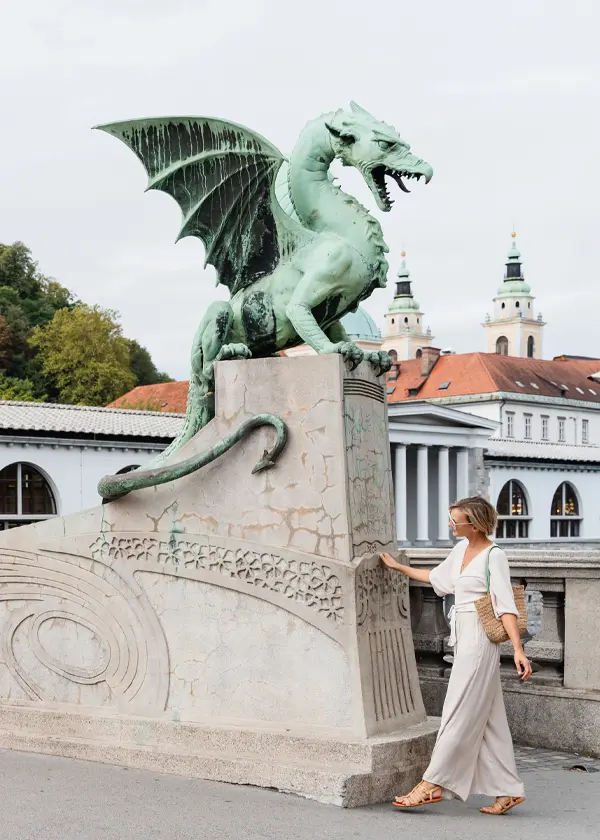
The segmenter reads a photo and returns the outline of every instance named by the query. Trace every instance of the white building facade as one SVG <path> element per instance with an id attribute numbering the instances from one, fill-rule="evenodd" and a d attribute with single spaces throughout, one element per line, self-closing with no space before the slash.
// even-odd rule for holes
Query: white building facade
<path id="1" fill-rule="evenodd" d="M 472 494 L 485 492 L 487 482 L 483 458 L 484 447 L 497 424 L 492 421 L 477 418 L 469 413 L 429 403 L 413 402 L 389 405 L 389 429 L 391 446 L 397 538 L 401 545 L 431 546 L 450 545 L 450 538 L 448 509 L 452 502 Z"/>
<path id="2" fill-rule="evenodd" d="M 502 513 L 499 536 L 507 539 L 548 540 L 600 540 L 600 506 L 596 503 L 600 492 L 600 402 L 593 404 L 562 398 L 546 398 L 529 395 L 498 393 L 491 399 L 458 398 L 444 403 L 497 423 L 497 429 L 486 444 L 485 463 L 489 481 L 488 495 Z M 600 395 L 600 388 L 589 382 L 589 391 Z"/>
<path id="3" fill-rule="evenodd" d="M 105 475 L 123 472 L 147 462 L 157 453 L 163 450 L 177 433 L 182 421 L 181 415 L 112 409 L 94 408 L 37 403 L 0 401 L 0 529 L 11 528 L 59 515 L 65 515 L 98 505 L 102 501 L 96 490 L 99 480 Z"/>

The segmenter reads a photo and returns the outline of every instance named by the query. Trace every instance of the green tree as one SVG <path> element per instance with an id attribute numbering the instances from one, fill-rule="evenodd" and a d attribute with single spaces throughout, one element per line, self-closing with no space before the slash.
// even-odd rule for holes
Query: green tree
<path id="1" fill-rule="evenodd" d="M 19 296 L 30 298 L 39 296 L 41 289 L 41 278 L 37 270 L 37 265 L 32 258 L 30 250 L 21 242 L 16 242 L 11 245 L 0 244 L 0 286 L 9 286 L 15 290 Z"/>
<path id="2" fill-rule="evenodd" d="M 136 385 L 148 385 L 174 381 L 166 373 L 158 371 L 147 349 L 139 344 L 136 340 L 130 339 L 125 339 L 128 345 L 130 358 L 130 367 L 136 379 Z"/>
<path id="3" fill-rule="evenodd" d="M 0 363 L 6 376 L 12 379 L 26 381 L 25 392 L 29 389 L 35 398 L 103 405 L 135 385 L 144 385 L 172 381 L 168 375 L 157 370 L 148 351 L 137 342 L 124 338 L 112 312 L 86 306 L 75 299 L 71 292 L 59 283 L 41 273 L 28 248 L 21 241 L 9 245 L 0 243 Z M 80 347 L 83 337 L 75 334 L 84 319 L 81 313 L 87 313 L 87 321 L 95 331 L 87 343 L 85 352 L 81 356 Z M 52 339 L 62 332 L 73 343 L 68 352 L 60 352 L 60 342 Z M 70 319 L 67 314 L 55 320 L 58 312 L 68 313 L 79 309 L 79 314 Z M 105 338 L 109 341 L 106 352 L 101 351 L 100 345 Z M 118 333 L 112 334 L 108 322 L 112 323 Z M 70 361 L 67 357 L 70 351 L 75 351 Z M 88 354 L 90 341 L 94 349 Z M 74 368 L 81 368 L 80 376 Z M 53 324 L 53 329 L 42 329 Z"/>
<path id="4" fill-rule="evenodd" d="M 43 375 L 40 363 L 29 341 L 33 328 L 51 321 L 57 309 L 74 306 L 73 296 L 65 287 L 40 273 L 29 249 L 21 241 L 10 245 L 0 244 L 0 315 L 3 319 L 10 341 L 0 349 L 2 364 L 7 376 L 18 379 L 29 380 L 38 398 L 45 396 L 56 399 L 57 391 L 53 383 Z"/>
<path id="5" fill-rule="evenodd" d="M 60 401 L 65 403 L 104 406 L 135 386 L 135 377 L 131 370 L 128 344 L 117 321 L 118 313 L 95 306 L 79 304 L 71 308 L 62 308 L 57 311 L 51 321 L 35 328 L 29 341 L 30 345 L 37 349 L 44 375 L 56 384 Z"/>
<path id="6" fill-rule="evenodd" d="M 17 379 L 6 375 L 4 371 L 0 371 L 0 400 L 29 401 L 44 401 L 46 395 L 37 395 L 35 386 L 30 380 L 24 379 Z"/>
<path id="7" fill-rule="evenodd" d="M 19 378 L 27 378 L 27 364 L 35 352 L 28 346 L 28 340 L 31 330 L 28 318 L 22 306 L 18 294 L 15 289 L 3 285 L 0 289 L 0 314 L 3 318 L 7 331 L 10 336 L 10 342 L 4 347 L 4 368 L 7 375 Z"/>
<path id="8" fill-rule="evenodd" d="M 4 316 L 0 315 L 0 365 L 5 366 L 7 356 L 10 351 L 12 340 L 12 332 Z"/>

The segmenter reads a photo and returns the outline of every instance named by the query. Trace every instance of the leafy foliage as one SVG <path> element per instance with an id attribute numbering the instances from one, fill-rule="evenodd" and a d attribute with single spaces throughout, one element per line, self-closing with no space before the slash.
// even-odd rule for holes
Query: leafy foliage
<path id="1" fill-rule="evenodd" d="M 158 371 L 147 349 L 143 347 L 135 340 L 129 339 L 125 339 L 129 348 L 130 364 L 131 370 L 136 378 L 136 385 L 149 385 L 153 384 L 174 381 L 166 373 Z"/>
<path id="2" fill-rule="evenodd" d="M 36 393 L 36 389 L 33 383 L 28 379 L 23 380 L 12 377 L 8 377 L 3 371 L 0 371 L 0 400 L 27 401 L 45 401 L 45 395 L 40 395 Z"/>
<path id="3" fill-rule="evenodd" d="M 0 399 L 28 399 L 70 402 L 93 405 L 104 405 L 135 386 L 172 381 L 168 375 L 157 370 L 148 351 L 136 341 L 123 337 L 116 313 L 77 301 L 71 292 L 59 283 L 41 273 L 28 248 L 21 241 L 10 245 L 0 244 Z"/>
<path id="4" fill-rule="evenodd" d="M 30 345 L 38 349 L 44 375 L 52 379 L 58 388 L 60 402 L 104 406 L 135 386 L 135 377 L 131 370 L 128 344 L 117 321 L 117 312 L 80 304 L 70 309 L 64 308 L 57 311 L 49 323 L 35 328 L 29 340 Z"/>

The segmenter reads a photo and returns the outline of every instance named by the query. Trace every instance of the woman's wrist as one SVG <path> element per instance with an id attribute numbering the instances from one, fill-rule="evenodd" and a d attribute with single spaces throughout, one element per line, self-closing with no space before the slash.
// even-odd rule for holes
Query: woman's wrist
<path id="1" fill-rule="evenodd" d="M 405 573 L 406 566 L 405 566 L 401 564 L 396 561 L 393 561 L 393 568 L 398 571 Z"/>

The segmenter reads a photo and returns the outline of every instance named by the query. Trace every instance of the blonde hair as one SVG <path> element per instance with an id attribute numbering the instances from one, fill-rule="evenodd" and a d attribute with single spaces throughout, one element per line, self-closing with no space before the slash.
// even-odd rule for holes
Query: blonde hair
<path id="1" fill-rule="evenodd" d="M 476 529 L 486 536 L 494 534 L 497 523 L 497 512 L 493 505 L 486 499 L 480 496 L 474 496 L 458 500 L 450 506 L 450 510 L 459 509 L 466 515 L 469 521 Z"/>

